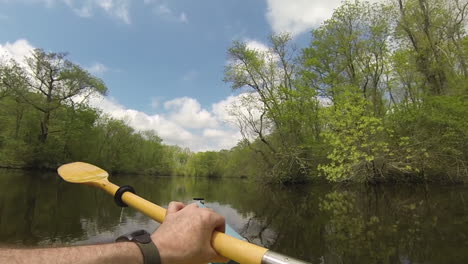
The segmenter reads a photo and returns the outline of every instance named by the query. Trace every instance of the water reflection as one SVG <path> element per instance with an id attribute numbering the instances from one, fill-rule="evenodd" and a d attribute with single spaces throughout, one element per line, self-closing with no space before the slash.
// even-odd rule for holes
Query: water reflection
<path id="1" fill-rule="evenodd" d="M 274 250 L 316 263 L 466 263 L 468 259 L 468 211 L 465 201 L 468 195 L 468 188 L 463 186 L 447 187 L 388 187 L 368 188 L 361 186 L 338 188 L 326 185 L 316 186 L 298 186 L 293 188 L 265 187 L 245 180 L 233 179 L 216 180 L 201 178 L 183 178 L 118 176 L 111 179 L 117 184 L 131 184 L 141 196 L 165 206 L 172 200 L 190 202 L 193 197 L 205 197 L 207 205 L 225 216 L 230 225 L 251 242 L 264 245 Z M 22 246 L 101 243 L 111 241 L 119 235 L 140 228 L 154 230 L 158 224 L 130 208 L 122 209 L 114 205 L 113 199 L 100 190 L 85 186 L 65 183 L 54 174 L 25 173 L 16 171 L 0 171 L 0 244 Z"/>

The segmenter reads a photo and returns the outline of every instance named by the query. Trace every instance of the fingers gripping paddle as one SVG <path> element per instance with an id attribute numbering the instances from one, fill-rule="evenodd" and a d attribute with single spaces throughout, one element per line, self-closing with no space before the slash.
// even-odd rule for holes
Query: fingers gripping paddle
<path id="1" fill-rule="evenodd" d="M 308 264 L 305 262 L 294 259 L 269 250 L 265 248 L 238 239 L 217 231 L 214 231 L 211 239 L 211 243 L 214 249 L 221 255 L 242 264 Z M 98 187 L 104 190 L 113 197 L 120 187 L 108 181 L 109 174 L 102 169 L 94 165 L 82 162 L 75 162 L 66 164 L 58 168 L 58 173 L 66 182 L 85 184 Z M 166 213 L 166 209 L 148 201 L 129 191 L 123 193 L 121 198 L 124 203 L 137 210 L 160 223 L 163 223 Z"/>

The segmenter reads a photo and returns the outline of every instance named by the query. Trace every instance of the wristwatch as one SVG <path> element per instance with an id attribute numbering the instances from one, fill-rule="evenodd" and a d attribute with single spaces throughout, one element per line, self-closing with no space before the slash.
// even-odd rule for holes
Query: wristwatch
<path id="1" fill-rule="evenodd" d="M 144 264 L 161 264 L 160 254 L 156 246 L 152 241 L 150 233 L 144 230 L 138 230 L 133 232 L 119 236 L 115 241 L 118 242 L 123 242 L 128 241 L 136 243 L 140 249 L 142 253 L 144 261 Z"/>

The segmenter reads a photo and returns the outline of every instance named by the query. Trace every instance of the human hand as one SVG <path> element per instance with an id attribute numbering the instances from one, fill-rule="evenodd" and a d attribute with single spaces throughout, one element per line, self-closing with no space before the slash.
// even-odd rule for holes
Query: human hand
<path id="1" fill-rule="evenodd" d="M 161 226 L 150 236 L 158 248 L 161 258 L 162 264 L 202 264 L 210 262 L 227 262 L 227 259 L 217 254 L 211 244 L 212 233 L 216 230 L 221 232 L 225 232 L 225 218 L 208 208 L 201 208 L 195 203 L 186 206 L 182 203 L 178 202 L 171 202 L 168 207 L 165 219 Z"/>

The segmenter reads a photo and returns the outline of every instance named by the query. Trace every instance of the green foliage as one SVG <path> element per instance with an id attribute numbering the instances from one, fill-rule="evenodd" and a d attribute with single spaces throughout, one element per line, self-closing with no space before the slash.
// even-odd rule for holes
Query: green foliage
<path id="1" fill-rule="evenodd" d="M 390 3 L 371 4 L 367 2 L 347 1 L 335 10 L 333 16 L 313 31 L 311 44 L 297 57 L 285 35 L 273 36 L 268 50 L 251 50 L 246 43 L 235 42 L 228 53 L 232 60 L 226 69 L 225 79 L 236 89 L 246 89 L 256 96 L 240 106 L 249 111 L 234 111 L 246 145 L 231 151 L 230 156 L 242 151 L 253 158 L 246 164 L 257 164 L 264 172 L 250 171 L 262 180 L 285 183 L 318 178 L 322 176 L 328 180 L 337 182 L 348 181 L 369 182 L 392 181 L 466 181 L 468 176 L 466 104 L 468 93 L 468 38 L 465 31 L 467 24 L 466 5 L 461 1 L 437 0 L 398 0 Z M 226 174 L 239 167 L 228 167 Z"/>
<path id="2" fill-rule="evenodd" d="M 466 97 L 460 97 L 438 96 L 426 99 L 424 105 L 410 105 L 396 110 L 389 120 L 388 124 L 400 138 L 399 142 L 392 142 L 391 147 L 395 153 L 395 158 L 394 166 L 400 168 L 406 168 L 410 172 L 415 171 L 421 180 L 433 180 L 448 179 L 451 181 L 465 181 L 468 174 L 468 144 L 468 121 L 466 117 L 468 114 L 468 105 Z M 400 174 L 394 170 L 393 174 Z M 409 173 L 405 173 L 407 177 Z"/>
<path id="3" fill-rule="evenodd" d="M 250 49 L 246 43 L 235 42 L 228 52 L 231 59 L 226 68 L 225 81 L 230 82 L 233 89 L 247 89 L 250 94 L 245 94 L 241 103 L 232 113 L 241 132 L 246 148 L 250 149 L 253 162 L 260 160 L 260 168 L 256 174 L 264 181 L 285 183 L 306 181 L 320 156 L 315 150 L 318 143 L 319 127 L 313 124 L 318 121 L 317 111 L 319 103 L 316 91 L 309 88 L 299 77 L 299 68 L 296 62 L 297 56 L 294 48 L 290 42 L 290 36 L 285 34 L 271 36 L 269 50 Z"/>
<path id="4" fill-rule="evenodd" d="M 226 153 L 224 153 L 225 157 L 225 162 L 223 165 L 223 176 L 228 177 L 251 177 L 257 175 L 262 175 L 262 170 L 266 170 L 265 164 L 262 159 L 262 157 L 251 148 L 248 147 L 248 143 L 244 141 L 240 141 L 238 145 L 233 148 Z"/>
<path id="5" fill-rule="evenodd" d="M 209 151 L 205 152 L 199 152 L 192 155 L 188 160 L 187 165 L 187 169 L 186 173 L 191 176 L 202 177 L 220 177 L 222 174 L 222 167 L 224 162 L 223 157 L 223 152 L 218 152 Z"/>
<path id="6" fill-rule="evenodd" d="M 375 163 L 388 153 L 388 144 L 385 140 L 384 133 L 384 127 L 381 119 L 369 115 L 367 110 L 369 103 L 361 95 L 359 91 L 348 88 L 335 100 L 335 104 L 323 110 L 324 114 L 324 119 L 327 120 L 327 129 L 322 134 L 326 143 L 330 148 L 328 155 L 329 162 L 323 165 L 319 165 L 319 169 L 325 173 L 327 179 L 331 181 L 341 181 L 345 180 L 364 181 L 369 181 L 378 176 L 383 176 L 380 170 L 381 166 Z"/>

